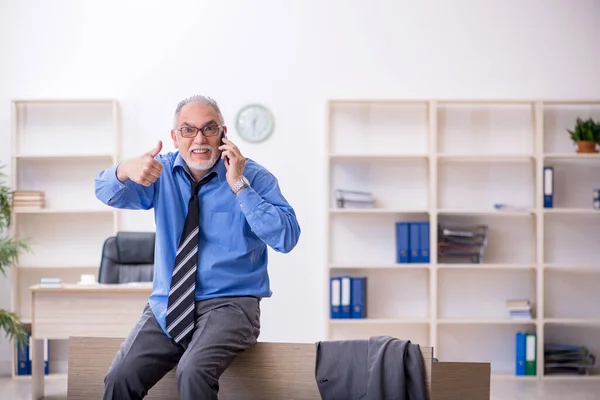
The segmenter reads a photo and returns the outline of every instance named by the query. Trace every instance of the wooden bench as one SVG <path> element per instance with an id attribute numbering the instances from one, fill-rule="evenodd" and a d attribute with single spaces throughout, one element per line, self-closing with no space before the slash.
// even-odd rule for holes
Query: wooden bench
<path id="1" fill-rule="evenodd" d="M 260 342 L 239 355 L 220 378 L 219 400 L 317 400 L 321 399 L 315 380 L 316 352 L 315 344 L 273 343 Z M 428 400 L 490 400 L 490 363 L 433 362 L 433 347 L 422 347 L 421 351 L 425 372 L 425 384 Z M 68 386 L 68 400 L 81 400 L 98 399 L 102 397 L 104 377 L 124 338 L 71 337 L 69 341 Z M 176 382 L 175 368 L 150 390 L 146 399 L 174 400 L 179 399 Z"/>

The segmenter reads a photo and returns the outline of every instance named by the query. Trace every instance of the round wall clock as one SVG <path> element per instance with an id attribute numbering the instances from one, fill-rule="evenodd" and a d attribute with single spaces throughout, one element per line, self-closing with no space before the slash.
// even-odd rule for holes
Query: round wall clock
<path id="1" fill-rule="evenodd" d="M 274 128 L 274 118 L 269 109 L 262 105 L 258 104 L 251 104 L 242 108 L 238 113 L 236 119 L 236 128 L 241 137 L 246 141 L 258 143 L 263 141 L 269 137 L 272 133 Z"/>

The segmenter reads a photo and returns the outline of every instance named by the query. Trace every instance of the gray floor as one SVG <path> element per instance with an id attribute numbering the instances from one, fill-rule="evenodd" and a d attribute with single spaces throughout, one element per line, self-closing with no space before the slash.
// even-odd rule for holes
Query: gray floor
<path id="1" fill-rule="evenodd" d="M 592 400 L 600 400 L 600 380 L 587 381 L 547 381 L 539 383 L 535 381 L 519 381 L 502 378 L 492 380 L 491 391 L 491 400 Z M 8 377 L 0 377 L 0 400 L 31 400 L 30 382 L 25 379 L 12 379 Z M 66 400 L 67 384 L 66 377 L 54 377 L 46 379 L 46 399 L 55 400 Z"/>

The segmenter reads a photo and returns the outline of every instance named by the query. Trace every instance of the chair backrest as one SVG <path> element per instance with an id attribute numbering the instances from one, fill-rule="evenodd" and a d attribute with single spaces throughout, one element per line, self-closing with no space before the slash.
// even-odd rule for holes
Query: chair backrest
<path id="1" fill-rule="evenodd" d="M 119 232 L 114 236 L 110 237 L 105 240 L 103 247 L 100 267 L 98 277 L 98 283 L 111 283 L 148 282 L 153 280 L 154 261 L 155 239 L 155 232 Z"/>

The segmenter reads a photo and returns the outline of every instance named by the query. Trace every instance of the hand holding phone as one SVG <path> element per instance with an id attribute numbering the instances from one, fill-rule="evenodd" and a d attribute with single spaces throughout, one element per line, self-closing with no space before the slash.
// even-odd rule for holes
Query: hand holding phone
<path id="1" fill-rule="evenodd" d="M 238 147 L 223 134 L 222 141 L 222 145 L 218 147 L 221 152 L 221 158 L 224 159 L 224 163 L 227 170 L 226 178 L 230 186 L 235 185 L 244 174 L 246 163 L 246 159 L 241 153 Z"/>

